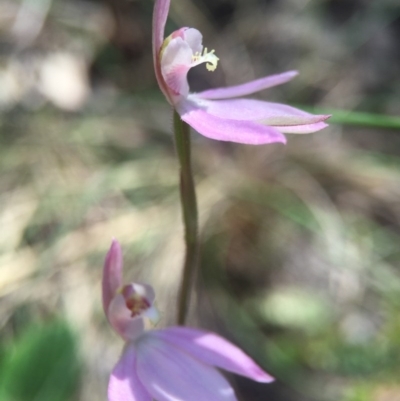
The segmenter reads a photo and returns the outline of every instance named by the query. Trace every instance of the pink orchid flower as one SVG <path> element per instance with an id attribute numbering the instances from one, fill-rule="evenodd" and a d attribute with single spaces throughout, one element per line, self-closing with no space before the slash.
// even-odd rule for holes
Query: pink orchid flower
<path id="1" fill-rule="evenodd" d="M 170 4 L 170 0 L 156 0 L 153 18 L 153 55 L 156 77 L 161 90 L 183 120 L 201 134 L 207 137 L 218 140 L 257 145 L 278 142 L 286 143 L 286 139 L 283 133 L 312 133 L 326 127 L 325 121 L 330 115 L 313 115 L 287 105 L 251 99 L 245 99 L 241 97 L 287 82 L 297 75 L 296 70 L 266 77 L 237 86 L 207 90 L 199 93 L 190 93 L 187 78 L 188 71 L 199 64 L 206 63 L 207 70 L 212 71 L 217 67 L 218 59 L 213 50 L 209 52 L 202 44 L 202 35 L 198 30 L 191 28 L 182 28 L 174 32 L 164 40 L 164 31 Z"/>
<path id="2" fill-rule="evenodd" d="M 127 342 L 124 350 L 110 377 L 108 392 L 109 401 L 192 401 L 236 401 L 235 394 L 230 384 L 215 367 L 221 368 L 257 381 L 267 383 L 273 381 L 272 377 L 261 369 L 254 361 L 236 346 L 216 334 L 185 327 L 172 327 L 155 330 L 144 330 L 145 318 L 155 319 L 156 315 L 153 304 L 155 296 L 153 289 L 149 285 L 134 283 L 122 286 L 122 271 L 123 267 L 121 246 L 114 240 L 106 257 L 103 273 L 103 305 L 105 313 L 112 327 Z"/>

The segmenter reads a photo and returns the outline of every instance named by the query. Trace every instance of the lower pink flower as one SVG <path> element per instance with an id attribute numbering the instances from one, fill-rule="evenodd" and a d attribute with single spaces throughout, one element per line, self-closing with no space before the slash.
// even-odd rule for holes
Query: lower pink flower
<path id="1" fill-rule="evenodd" d="M 233 389 L 229 383 L 216 368 L 220 368 L 249 378 L 259 382 L 268 383 L 275 379 L 262 370 L 253 360 L 237 347 L 225 339 L 213 333 L 185 327 L 173 327 L 157 330 L 144 331 L 144 318 L 155 319 L 154 292 L 150 286 L 134 283 L 122 287 L 122 254 L 119 242 L 113 241 L 105 262 L 103 274 L 103 305 L 108 319 L 115 331 L 123 337 L 126 343 L 122 356 L 111 374 L 108 391 L 109 401 L 179 401 L 235 401 L 236 397 Z"/>

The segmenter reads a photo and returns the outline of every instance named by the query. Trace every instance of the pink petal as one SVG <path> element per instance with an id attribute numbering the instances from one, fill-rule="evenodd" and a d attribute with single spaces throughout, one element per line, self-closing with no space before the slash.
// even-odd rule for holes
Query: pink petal
<path id="1" fill-rule="evenodd" d="M 251 121 L 244 121 L 229 119 L 223 119 L 212 115 L 203 109 L 190 106 L 186 107 L 181 104 L 178 109 L 181 119 L 186 122 L 201 134 L 209 138 L 217 140 L 256 145 L 278 142 L 286 143 L 286 139 L 279 131 L 274 128 L 255 123 Z"/>
<path id="2" fill-rule="evenodd" d="M 284 104 L 269 102 L 263 102 L 268 108 L 270 115 L 266 118 L 259 121 L 264 124 L 271 125 L 277 127 L 289 125 L 300 125 L 313 124 L 317 123 L 322 122 L 328 119 L 332 115 L 314 115 L 310 113 L 304 111 Z"/>
<path id="3" fill-rule="evenodd" d="M 153 50 L 160 51 L 161 47 L 164 40 L 164 32 L 169 10 L 170 6 L 170 0 L 156 0 L 155 2 L 153 14 Z"/>
<path id="4" fill-rule="evenodd" d="M 206 99 L 224 99 L 249 95 L 274 86 L 280 85 L 289 81 L 295 77 L 299 73 L 296 71 L 289 71 L 284 73 L 268 76 L 260 79 L 254 80 L 244 84 L 230 87 L 212 89 L 201 92 L 196 94 L 196 96 Z"/>
<path id="5" fill-rule="evenodd" d="M 312 124 L 326 120 L 330 115 L 314 115 L 287 105 L 252 99 L 211 100 L 205 100 L 199 99 L 194 95 L 190 95 L 188 100 L 198 105 L 198 107 L 205 108 L 208 113 L 224 119 L 229 119 L 260 122 L 259 123 L 271 126 Z"/>
<path id="6" fill-rule="evenodd" d="M 126 348 L 123 354 L 111 374 L 108 389 L 108 401 L 152 401 L 152 397 L 147 391 L 139 379 L 136 372 L 136 352 L 135 347 L 131 346 Z"/>
<path id="7" fill-rule="evenodd" d="M 324 128 L 328 127 L 328 124 L 327 124 L 323 122 L 317 122 L 319 123 L 301 125 L 289 126 L 278 126 L 276 127 L 279 131 L 283 133 L 302 134 L 306 134 L 316 132 Z"/>
<path id="8" fill-rule="evenodd" d="M 160 58 L 160 52 L 164 39 L 164 32 L 169 10 L 170 4 L 170 0 L 156 0 L 153 13 L 153 36 L 152 34 L 153 57 L 154 67 L 157 80 L 160 88 L 168 100 L 171 101 L 169 94 L 168 89 L 163 79 L 161 71 Z"/>
<path id="9" fill-rule="evenodd" d="M 127 308 L 125 299 L 122 294 L 117 294 L 112 300 L 109 306 L 107 314 L 108 319 L 113 328 L 123 339 L 127 341 L 131 341 L 135 339 L 143 333 L 144 329 L 144 325 L 143 318 L 139 316 L 133 317 L 131 315 L 131 311 Z"/>
<path id="10" fill-rule="evenodd" d="M 110 248 L 106 256 L 103 270 L 102 287 L 102 292 L 103 308 L 106 315 L 108 311 L 109 305 L 117 290 L 122 284 L 122 273 L 123 263 L 122 252 L 120 244 L 115 240 L 113 240 Z"/>
<path id="11" fill-rule="evenodd" d="M 200 362 L 178 348 L 153 336 L 146 334 L 138 339 L 136 344 L 137 354 L 137 373 L 140 380 L 152 397 L 158 401 L 236 401 L 236 397 L 232 388 L 225 378 L 215 369 L 208 366 Z"/>
<path id="12" fill-rule="evenodd" d="M 209 364 L 252 379 L 259 382 L 270 382 L 275 379 L 264 371 L 248 356 L 236 346 L 217 334 L 206 332 L 185 327 L 170 327 L 162 330 L 154 331 L 151 335 L 156 337 L 177 347 L 204 363 Z"/>

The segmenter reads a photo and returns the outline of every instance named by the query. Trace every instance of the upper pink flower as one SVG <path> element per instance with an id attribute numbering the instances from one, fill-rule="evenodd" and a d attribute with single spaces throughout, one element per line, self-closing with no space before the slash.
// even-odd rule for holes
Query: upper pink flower
<path id="1" fill-rule="evenodd" d="M 191 28 L 182 28 L 176 31 L 164 40 L 164 31 L 169 9 L 170 0 L 156 0 L 153 18 L 153 55 L 156 77 L 160 88 L 169 102 L 180 115 L 182 120 L 186 122 L 201 134 L 212 139 L 257 145 L 275 142 L 287 142 L 283 133 L 309 133 L 317 131 L 327 126 L 324 122 L 330 115 L 314 115 L 286 105 L 251 99 L 245 99 L 241 97 L 287 82 L 297 75 L 296 70 L 266 77 L 237 86 L 213 89 L 197 93 L 190 93 L 187 78 L 188 71 L 193 67 L 206 62 L 207 69 L 213 71 L 217 67 L 218 59 L 213 50 L 209 52 L 202 44 L 202 35 L 198 30 Z"/>
<path id="2" fill-rule="evenodd" d="M 106 257 L 103 273 L 103 306 L 108 320 L 117 333 L 121 335 L 126 342 L 124 350 L 110 377 L 108 392 L 109 401 L 179 401 L 236 401 L 236 396 L 230 384 L 215 367 L 221 368 L 257 381 L 267 383 L 273 381 L 272 377 L 261 369 L 254 361 L 236 346 L 216 334 L 185 327 L 171 327 L 164 329 L 144 331 L 145 318 L 155 319 L 156 315 L 153 303 L 155 297 L 153 289 L 147 285 L 134 283 L 122 286 L 122 254 L 120 244 L 114 240 Z"/>

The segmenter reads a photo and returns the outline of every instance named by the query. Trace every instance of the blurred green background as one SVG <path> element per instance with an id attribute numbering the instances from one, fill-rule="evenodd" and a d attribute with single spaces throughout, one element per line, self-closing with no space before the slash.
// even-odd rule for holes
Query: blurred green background
<path id="1" fill-rule="evenodd" d="M 183 26 L 195 27 L 203 33 L 205 46 L 215 50 L 221 62 L 214 74 L 199 66 L 189 74 L 191 90 L 242 83 L 261 76 L 296 69 L 301 74 L 290 83 L 258 94 L 254 97 L 334 114 L 329 129 L 310 135 L 288 135 L 288 144 L 255 147 L 210 141 L 193 132 L 193 155 L 200 210 L 202 246 L 201 270 L 196 284 L 197 303 L 192 309 L 191 324 L 219 332 L 239 344 L 278 379 L 273 385 L 260 385 L 237 377 L 233 378 L 240 399 L 279 401 L 400 401 L 400 7 L 397 0 L 173 0 L 166 33 Z M 113 236 L 123 243 L 127 280 L 146 281 L 155 286 L 163 325 L 172 323 L 183 252 L 176 161 L 171 133 L 172 115 L 155 82 L 151 51 L 152 0 L 0 0 L 0 401 L 32 401 L 105 400 L 108 376 L 122 349 L 122 343 L 107 325 L 101 307 L 100 282 L 103 259 Z"/>

